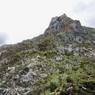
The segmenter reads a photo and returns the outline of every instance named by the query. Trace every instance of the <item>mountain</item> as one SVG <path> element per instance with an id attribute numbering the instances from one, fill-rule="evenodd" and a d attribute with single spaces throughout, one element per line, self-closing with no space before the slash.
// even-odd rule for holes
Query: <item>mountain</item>
<path id="1" fill-rule="evenodd" d="M 32 39 L 26 40 L 20 43 L 12 45 L 5 45 L 0 47 L 0 95 L 95 95 L 95 28 L 86 27 L 81 25 L 80 21 L 71 19 L 65 14 L 62 15 L 57 17 L 52 18 L 50 23 L 48 27 L 43 34 L 39 36 Z"/>

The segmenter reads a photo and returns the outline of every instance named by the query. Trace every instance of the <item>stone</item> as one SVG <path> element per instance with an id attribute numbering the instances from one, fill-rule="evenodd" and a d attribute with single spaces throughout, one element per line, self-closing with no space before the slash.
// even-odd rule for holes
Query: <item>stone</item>
<path id="1" fill-rule="evenodd" d="M 76 20 L 74 20 L 70 18 L 65 14 L 62 15 L 58 17 L 54 17 L 52 18 L 48 28 L 46 29 L 45 33 L 48 33 L 53 32 L 51 33 L 55 32 L 53 33 L 58 32 L 73 32 L 71 31 L 75 32 L 79 32 L 83 29 L 82 28 L 80 21 Z"/>

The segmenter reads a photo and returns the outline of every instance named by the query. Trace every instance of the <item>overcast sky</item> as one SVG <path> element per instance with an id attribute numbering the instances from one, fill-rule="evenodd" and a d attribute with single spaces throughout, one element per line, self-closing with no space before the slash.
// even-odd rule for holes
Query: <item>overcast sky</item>
<path id="1" fill-rule="evenodd" d="M 82 25 L 88 26 L 95 27 L 95 0 L 0 0 L 0 44 L 3 43 L 16 43 L 26 39 L 30 39 L 38 35 L 43 33 L 46 28 L 47 28 L 52 17 L 62 15 L 64 13 L 65 13 L 70 17 L 74 19 L 77 19 L 81 21 Z"/>

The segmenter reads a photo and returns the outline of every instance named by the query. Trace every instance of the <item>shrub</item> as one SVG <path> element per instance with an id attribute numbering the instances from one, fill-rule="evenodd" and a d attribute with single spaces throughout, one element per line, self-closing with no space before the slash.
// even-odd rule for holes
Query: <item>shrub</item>
<path id="1" fill-rule="evenodd" d="M 41 51 L 49 50 L 53 48 L 54 46 L 53 38 L 50 36 L 49 36 L 45 38 L 41 41 L 40 42 L 38 45 L 38 49 Z"/>

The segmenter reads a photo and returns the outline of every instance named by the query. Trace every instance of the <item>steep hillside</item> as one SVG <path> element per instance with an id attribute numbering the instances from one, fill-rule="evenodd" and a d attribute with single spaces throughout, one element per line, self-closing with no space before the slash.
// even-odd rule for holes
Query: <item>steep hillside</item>
<path id="1" fill-rule="evenodd" d="M 50 23 L 48 27 L 43 34 L 35 38 L 28 40 L 26 40 L 20 43 L 13 45 L 5 45 L 1 47 L 0 48 L 0 95 L 95 95 L 95 29 L 93 28 L 86 27 L 81 25 L 80 21 L 71 19 L 64 14 L 64 15 L 57 17 L 52 18 Z"/>

